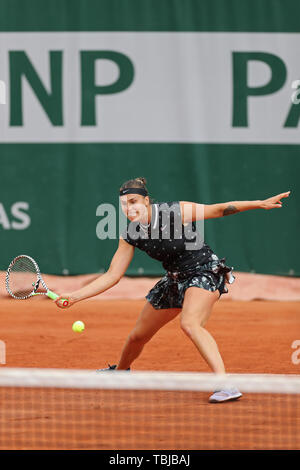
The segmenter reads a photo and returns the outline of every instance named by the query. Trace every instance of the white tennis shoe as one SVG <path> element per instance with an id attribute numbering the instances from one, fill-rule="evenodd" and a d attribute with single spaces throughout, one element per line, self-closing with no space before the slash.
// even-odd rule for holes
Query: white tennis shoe
<path id="1" fill-rule="evenodd" d="M 222 402 L 231 401 L 239 399 L 242 395 L 242 394 L 238 389 L 232 388 L 234 389 L 228 389 L 224 390 L 216 391 L 209 397 L 209 402 L 212 403 L 218 403 Z"/>

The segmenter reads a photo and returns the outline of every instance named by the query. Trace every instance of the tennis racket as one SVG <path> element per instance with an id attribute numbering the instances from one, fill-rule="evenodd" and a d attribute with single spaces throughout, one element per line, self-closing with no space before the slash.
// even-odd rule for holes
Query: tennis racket
<path id="1" fill-rule="evenodd" d="M 41 295 L 45 295 L 55 301 L 59 296 L 50 290 L 48 288 L 41 275 L 39 267 L 35 260 L 29 256 L 25 255 L 20 255 L 11 262 L 7 270 L 6 277 L 6 290 L 14 299 L 23 300 L 27 299 L 33 296 Z M 67 307 L 70 302 L 66 299 L 61 299 L 62 305 L 63 307 Z"/>

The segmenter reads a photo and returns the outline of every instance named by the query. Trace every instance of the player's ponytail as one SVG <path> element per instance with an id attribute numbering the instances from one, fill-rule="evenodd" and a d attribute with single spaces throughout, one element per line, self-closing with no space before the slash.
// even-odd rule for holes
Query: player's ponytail
<path id="1" fill-rule="evenodd" d="M 141 183 L 145 188 L 147 183 L 146 178 L 142 177 L 138 177 L 137 179 L 136 177 L 134 181 L 138 182 L 136 183 Z"/>

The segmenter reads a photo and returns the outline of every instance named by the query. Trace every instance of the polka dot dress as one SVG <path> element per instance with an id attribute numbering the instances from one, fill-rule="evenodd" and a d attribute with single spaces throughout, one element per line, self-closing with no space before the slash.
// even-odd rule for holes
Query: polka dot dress
<path id="1" fill-rule="evenodd" d="M 200 231 L 198 230 L 195 222 L 183 225 L 181 216 L 180 203 L 176 202 L 165 202 L 153 204 L 151 222 L 148 226 L 137 222 L 131 222 L 128 226 L 126 232 L 122 234 L 122 238 L 129 243 L 145 252 L 152 258 L 161 262 L 166 272 L 165 276 L 151 289 L 146 298 L 155 309 L 176 308 L 182 308 L 185 292 L 188 287 L 197 287 L 212 291 L 219 290 L 220 295 L 229 291 L 224 283 L 233 283 L 235 278 L 232 273 L 233 268 L 226 266 L 224 258 L 220 259 L 204 241 Z"/>

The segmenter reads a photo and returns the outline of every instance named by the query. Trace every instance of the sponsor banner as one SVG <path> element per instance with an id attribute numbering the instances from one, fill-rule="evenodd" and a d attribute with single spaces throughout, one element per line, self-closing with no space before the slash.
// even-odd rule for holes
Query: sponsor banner
<path id="1" fill-rule="evenodd" d="M 52 142 L 126 143 L 130 142 L 187 143 L 259 143 L 300 144 L 300 133 L 298 127 L 300 112 L 298 95 L 300 34 L 285 33 L 171 32 L 28 32 L 4 33 L 0 34 L 0 80 L 6 91 L 6 105 L 0 107 L 0 142 Z"/>

